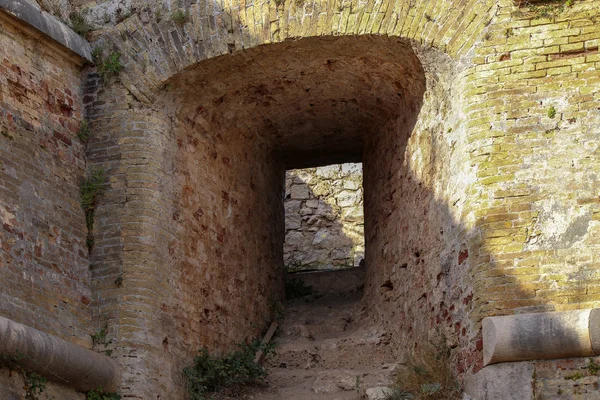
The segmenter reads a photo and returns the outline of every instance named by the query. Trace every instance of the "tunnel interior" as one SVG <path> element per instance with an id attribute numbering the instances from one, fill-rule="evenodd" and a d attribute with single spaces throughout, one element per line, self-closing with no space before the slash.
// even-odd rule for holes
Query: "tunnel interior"
<path id="1" fill-rule="evenodd" d="M 454 230 L 450 213 L 437 203 L 430 177 L 440 175 L 439 187 L 445 187 L 449 143 L 435 139 L 446 130 L 444 116 L 449 113 L 445 89 L 427 81 L 425 70 L 411 43 L 396 38 L 362 36 L 358 37 L 318 37 L 261 46 L 245 52 L 204 61 L 180 73 L 165 84 L 164 94 L 157 104 L 173 121 L 174 156 L 173 173 L 173 228 L 178 238 L 169 248 L 174 266 L 170 279 L 179 287 L 171 302 L 178 311 L 170 318 L 181 355 L 201 346 L 223 350 L 231 349 L 232 344 L 259 334 L 272 309 L 269 305 L 283 298 L 284 279 L 283 250 L 285 231 L 283 196 L 286 170 L 344 163 L 362 163 L 364 176 L 365 299 L 375 322 L 397 319 L 398 340 L 414 340 L 434 322 L 444 290 L 423 300 L 422 290 L 434 291 L 440 275 L 439 254 L 448 246 L 438 232 Z M 417 259 L 414 268 L 407 268 L 408 258 Z M 420 313 L 429 313 L 431 318 L 416 317 Z"/>

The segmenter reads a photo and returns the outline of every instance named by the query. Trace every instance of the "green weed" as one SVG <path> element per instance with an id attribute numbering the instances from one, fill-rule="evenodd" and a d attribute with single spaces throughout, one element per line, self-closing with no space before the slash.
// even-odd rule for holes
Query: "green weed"
<path id="1" fill-rule="evenodd" d="M 88 251 L 92 249 L 94 242 L 93 235 L 94 213 L 98 196 L 100 195 L 103 189 L 103 185 L 105 180 L 103 170 L 99 169 L 91 172 L 81 185 L 80 188 L 81 204 L 85 214 L 87 230 L 88 230 L 87 239 Z"/>
<path id="2" fill-rule="evenodd" d="M 172 13 L 171 17 L 174 23 L 181 26 L 186 24 L 189 20 L 189 16 L 187 12 L 184 10 L 177 10 Z"/>
<path id="3" fill-rule="evenodd" d="M 596 363 L 593 358 L 589 358 L 588 361 L 586 368 L 589 372 L 590 374 L 595 375 L 599 372 L 600 372 L 600 364 Z"/>
<path id="4" fill-rule="evenodd" d="M 98 66 L 98 71 L 102 78 L 105 79 L 112 77 L 117 77 L 123 69 L 123 65 L 120 60 L 121 54 L 118 52 L 111 52 Z"/>
<path id="5" fill-rule="evenodd" d="M 79 139 L 82 143 L 87 143 L 89 139 L 90 135 L 90 129 L 87 120 L 83 120 L 81 123 L 79 131 L 78 130 L 77 135 Z"/>
<path id="6" fill-rule="evenodd" d="M 5 367 L 17 373 L 23 379 L 23 388 L 25 392 L 24 400 L 40 400 L 39 396 L 45 391 L 47 379 L 38 374 L 26 370 L 18 364 L 18 361 L 25 357 L 19 353 L 15 356 L 10 356 L 2 354 L 0 357 L 0 367 Z"/>
<path id="7" fill-rule="evenodd" d="M 564 377 L 565 380 L 575 380 L 573 381 L 583 378 L 583 374 L 579 372 L 578 372 L 571 374 Z"/>
<path id="8" fill-rule="evenodd" d="M 86 400 L 119 400 L 122 398 L 119 394 L 112 392 L 111 393 L 103 391 L 100 387 L 99 389 L 95 389 L 90 391 L 86 393 Z"/>
<path id="9" fill-rule="evenodd" d="M 83 15 L 77 12 L 72 12 L 69 16 L 70 23 L 73 30 L 79 35 L 84 36 L 91 31 L 91 28 L 87 22 Z"/>
<path id="10" fill-rule="evenodd" d="M 210 355 L 207 349 L 203 348 L 199 350 L 199 354 L 195 357 L 193 365 L 184 369 L 184 374 L 186 381 L 187 390 L 191 400 L 209 400 L 208 394 L 217 392 L 226 388 L 234 388 L 259 382 L 266 376 L 266 372 L 260 364 L 254 363 L 254 358 L 257 351 L 262 348 L 266 355 L 272 348 L 272 346 L 261 346 L 258 340 L 249 345 L 245 344 L 239 345 L 239 350 L 223 357 L 219 357 Z"/>
<path id="11" fill-rule="evenodd" d="M 105 323 L 105 325 L 99 331 L 92 335 L 91 336 L 92 339 L 94 344 L 101 344 L 101 343 L 105 344 L 106 342 L 106 338 L 108 331 L 108 324 Z"/>

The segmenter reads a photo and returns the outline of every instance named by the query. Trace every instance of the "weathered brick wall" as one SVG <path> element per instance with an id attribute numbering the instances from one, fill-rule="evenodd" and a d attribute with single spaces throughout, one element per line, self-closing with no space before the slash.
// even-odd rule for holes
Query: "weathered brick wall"
<path id="1" fill-rule="evenodd" d="M 205 132 L 187 123 L 173 123 L 167 114 L 141 107 L 138 101 L 114 80 L 103 82 L 93 75 L 88 79 L 91 135 L 88 154 L 90 169 L 102 168 L 109 179 L 95 214 L 93 261 L 92 265 L 96 330 L 108 326 L 107 343 L 98 345 L 96 350 L 110 352 L 123 368 L 122 394 L 134 398 L 147 399 L 168 396 L 183 398 L 183 368 L 189 365 L 201 346 L 219 352 L 235 350 L 235 344 L 257 337 L 270 317 L 271 306 L 281 298 L 283 281 L 282 251 L 283 233 L 283 211 L 280 194 L 283 189 L 284 166 L 270 154 L 260 151 L 260 144 L 247 140 L 235 130 L 213 126 Z"/>
<path id="2" fill-rule="evenodd" d="M 477 182 L 469 192 L 477 191 L 478 197 L 470 196 L 465 206 L 470 212 L 462 218 L 466 225 L 480 232 L 480 240 L 468 246 L 470 255 L 476 250 L 479 259 L 470 261 L 472 285 L 479 296 L 474 297 L 471 317 L 476 331 L 483 316 L 598 307 L 600 298 L 598 294 L 599 214 L 598 157 L 600 80 L 598 46 L 600 27 L 598 23 L 598 3 L 593 1 L 574 1 L 571 7 L 549 6 L 550 18 L 545 18 L 539 9 L 518 8 L 509 2 L 501 3 L 495 18 L 475 51 L 474 66 L 465 72 L 463 95 L 468 101 L 464 109 L 469 128 L 468 139 L 472 162 L 477 168 Z M 556 387 L 564 383 L 562 377 L 548 375 L 540 395 L 556 399 Z M 578 389 L 566 384 L 564 396 L 575 396 Z M 572 364 L 572 373 L 577 371 L 576 365 Z"/>
<path id="3" fill-rule="evenodd" d="M 486 279 L 483 290 L 487 290 L 493 281 L 497 287 L 486 299 L 485 303 L 477 302 L 476 315 L 581 308 L 598 305 L 596 268 L 599 243 L 597 164 L 600 81 L 598 43 L 600 28 L 595 21 L 598 10 L 594 1 L 580 1 L 562 11 L 553 19 L 540 18 L 538 14 L 508 5 L 500 8 L 488 34 L 476 50 L 475 65 L 466 75 L 468 82 L 464 93 L 472 102 L 465 110 L 470 125 L 469 142 L 473 144 L 478 171 L 480 198 L 469 206 L 476 211 L 474 225 L 485 232 L 480 253 L 490 258 L 475 266 Z"/>
<path id="4" fill-rule="evenodd" d="M 83 114 L 80 80 L 81 63 L 48 41 L 32 36 L 3 15 L 0 26 L 0 215 L 2 224 L 0 228 L 0 283 L 0 314 L 9 318 L 86 347 L 90 347 L 90 277 L 84 213 L 80 205 L 79 184 L 83 178 L 85 167 L 84 149 L 77 136 Z"/>
<path id="5" fill-rule="evenodd" d="M 393 349 L 401 360 L 415 350 L 417 359 L 425 341 L 436 341 L 441 335 L 448 346 L 462 350 L 453 354 L 460 373 L 466 368 L 474 368 L 478 360 L 471 353 L 477 345 L 473 339 L 474 333 L 468 314 L 474 294 L 473 289 L 466 284 L 468 253 L 463 243 L 473 234 L 461 221 L 468 188 L 476 181 L 475 172 L 469 162 L 469 153 L 463 150 L 466 146 L 465 133 L 467 122 L 460 118 L 460 97 L 456 96 L 458 65 L 450 58 L 433 50 L 418 49 L 419 60 L 424 68 L 419 79 L 424 88 L 414 87 L 412 92 L 405 91 L 408 102 L 403 106 L 404 113 L 400 118 L 383 127 L 379 133 L 370 137 L 366 144 L 364 161 L 366 258 L 365 296 L 371 316 L 389 335 Z"/>
<path id="6" fill-rule="evenodd" d="M 94 296 L 90 295 L 83 216 L 79 207 L 77 181 L 83 174 L 82 147 L 73 139 L 82 116 L 77 67 L 7 25 L 2 24 L 2 138 L 2 281 L 11 283 L 2 294 L 2 312 L 23 323 L 47 327 L 52 333 L 89 346 L 89 298 L 95 306 L 93 332 L 108 324 L 108 346 L 124 368 L 124 392 L 142 398 L 181 391 L 181 366 L 197 345 L 223 349 L 255 332 L 247 329 L 266 314 L 266 300 L 277 290 L 283 232 L 281 196 L 284 169 L 311 157 L 310 164 L 358 160 L 366 137 L 365 167 L 367 264 L 366 289 L 372 317 L 409 349 L 439 328 L 454 349 L 458 373 L 480 369 L 480 321 L 489 315 L 598 306 L 599 209 L 597 175 L 600 78 L 598 0 L 575 0 L 570 7 L 530 10 L 506 1 L 397 1 L 393 3 L 344 3 L 335 8 L 325 2 L 203 4 L 160 2 L 168 12 L 180 6 L 189 11 L 189 21 L 182 25 L 158 16 L 158 9 L 141 9 L 115 27 L 104 28 L 98 44 L 121 52 L 125 68 L 119 83 L 107 84 L 88 100 L 94 136 L 89 153 L 92 167 L 104 167 L 109 180 L 96 215 L 93 278 Z M 564 378 L 550 368 L 539 389 L 551 397 Z M 396 38 L 414 39 L 423 71 Z M 119 2 L 99 2 L 111 25 L 121 20 L 109 10 Z M 331 36 L 326 40 L 298 41 L 266 46 L 257 45 L 313 36 Z M 14 69 L 14 54 L 40 54 L 25 58 Z M 394 346 L 401 358 L 406 348 Z M 298 64 L 290 54 L 302 55 Z"/>
<path id="7" fill-rule="evenodd" d="M 79 184 L 85 173 L 84 150 L 76 135 L 83 115 L 80 80 L 81 61 L 49 40 L 40 37 L 0 11 L 0 315 L 86 347 L 91 347 L 90 276 L 84 213 L 80 205 Z M 22 379 L 15 373 L 3 368 L 0 372 L 0 397 L 4 399 L 21 398 L 24 392 Z M 80 399 L 84 396 L 64 387 L 50 383 L 44 392 L 59 399 Z"/>
<path id="8" fill-rule="evenodd" d="M 364 258 L 364 223 L 362 179 L 362 164 L 347 163 L 314 168 L 286 171 L 286 190 L 284 203 L 286 236 L 284 246 L 284 264 L 288 270 L 325 269 L 334 269 L 359 265 Z"/>

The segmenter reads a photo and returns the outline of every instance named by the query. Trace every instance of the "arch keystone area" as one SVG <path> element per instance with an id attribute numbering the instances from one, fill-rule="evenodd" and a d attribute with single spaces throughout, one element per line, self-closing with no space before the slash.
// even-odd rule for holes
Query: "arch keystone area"
<path id="1" fill-rule="evenodd" d="M 121 77 L 123 84 L 141 101 L 148 104 L 154 101 L 158 92 L 170 78 L 200 62 L 219 56 L 248 50 L 263 45 L 319 36 L 353 36 L 372 35 L 408 39 L 440 50 L 455 58 L 463 56 L 481 36 L 481 32 L 488 26 L 497 10 L 496 2 L 474 0 L 450 4 L 445 0 L 425 1 L 405 0 L 374 2 L 343 1 L 329 2 L 290 0 L 283 2 L 228 2 L 220 3 L 202 2 L 185 7 L 189 21 L 181 26 L 165 16 L 157 23 L 152 16 L 142 20 L 137 14 L 105 33 L 95 45 L 110 48 L 120 52 L 126 68 Z"/>

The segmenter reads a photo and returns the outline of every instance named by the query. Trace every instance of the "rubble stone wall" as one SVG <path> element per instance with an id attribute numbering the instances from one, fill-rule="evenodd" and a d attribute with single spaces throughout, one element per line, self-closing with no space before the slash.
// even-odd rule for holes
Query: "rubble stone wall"
<path id="1" fill-rule="evenodd" d="M 358 266 L 364 258 L 364 223 L 362 177 L 362 164 L 349 163 L 338 165 L 287 171 L 286 176 L 286 190 L 284 203 L 285 211 L 285 224 L 286 234 L 284 248 L 284 264 L 289 271 L 314 269 L 337 269 L 347 267 Z"/>

